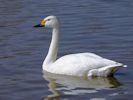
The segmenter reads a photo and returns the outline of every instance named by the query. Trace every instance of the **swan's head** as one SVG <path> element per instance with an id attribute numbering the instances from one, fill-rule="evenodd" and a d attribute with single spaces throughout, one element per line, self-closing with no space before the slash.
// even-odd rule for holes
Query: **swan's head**
<path id="1" fill-rule="evenodd" d="M 52 28 L 59 27 L 59 22 L 56 16 L 49 16 L 45 18 L 40 22 L 40 24 L 33 26 L 36 27 L 43 27 Z"/>

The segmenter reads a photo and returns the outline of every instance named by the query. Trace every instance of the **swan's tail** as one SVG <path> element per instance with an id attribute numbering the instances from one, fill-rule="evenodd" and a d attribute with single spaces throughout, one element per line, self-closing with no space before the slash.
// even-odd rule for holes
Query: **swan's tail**
<path id="1" fill-rule="evenodd" d="M 127 67 L 127 65 L 124 65 L 120 63 L 117 63 L 117 64 L 106 66 L 98 69 L 94 69 L 89 71 L 88 76 L 105 76 L 105 77 L 109 76 L 113 76 L 114 73 L 122 67 Z"/>

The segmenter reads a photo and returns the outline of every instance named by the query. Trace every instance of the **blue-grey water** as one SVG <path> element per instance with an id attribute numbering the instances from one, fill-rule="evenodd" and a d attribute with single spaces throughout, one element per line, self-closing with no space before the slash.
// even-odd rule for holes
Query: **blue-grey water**
<path id="1" fill-rule="evenodd" d="M 133 61 L 133 0 L 0 0 L 0 100 L 132 100 L 133 96 L 133 67 L 132 69 Z M 49 15 L 55 15 L 60 18 L 61 28 L 60 47 L 58 57 L 62 56 L 66 54 L 82 52 L 93 52 L 101 56 L 121 62 L 129 66 L 120 70 L 115 74 L 115 78 L 97 78 L 87 79 L 75 77 L 66 76 L 62 75 L 55 75 L 46 73 L 42 73 L 42 63 L 47 53 L 49 45 L 51 38 L 51 30 L 47 30 L 43 28 L 34 28 L 33 26 L 39 23 L 42 19 Z"/>

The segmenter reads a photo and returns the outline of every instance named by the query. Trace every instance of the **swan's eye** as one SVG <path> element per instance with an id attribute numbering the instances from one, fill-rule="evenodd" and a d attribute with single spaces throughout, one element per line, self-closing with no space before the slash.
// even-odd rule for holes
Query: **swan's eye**
<path id="1" fill-rule="evenodd" d="M 47 21 L 50 21 L 50 19 L 47 19 Z"/>

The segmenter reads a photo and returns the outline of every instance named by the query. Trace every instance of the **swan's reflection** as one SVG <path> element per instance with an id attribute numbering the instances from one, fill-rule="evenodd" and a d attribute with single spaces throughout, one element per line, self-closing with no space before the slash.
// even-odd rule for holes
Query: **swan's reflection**
<path id="1" fill-rule="evenodd" d="M 48 97 L 43 100 L 50 100 L 54 98 L 54 100 L 59 100 L 61 94 L 65 94 L 69 95 L 67 94 L 75 95 L 87 93 L 94 93 L 99 91 L 97 90 L 106 89 L 115 88 L 121 85 L 120 82 L 118 82 L 116 78 L 112 77 L 104 78 L 106 77 L 101 77 L 89 78 L 77 77 L 61 75 L 53 74 L 46 72 L 45 71 L 43 76 L 48 82 L 49 80 L 49 84 L 48 85 L 50 90 L 53 94 L 48 96 Z"/>

